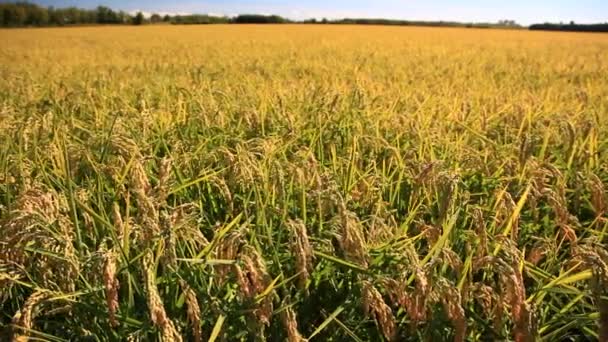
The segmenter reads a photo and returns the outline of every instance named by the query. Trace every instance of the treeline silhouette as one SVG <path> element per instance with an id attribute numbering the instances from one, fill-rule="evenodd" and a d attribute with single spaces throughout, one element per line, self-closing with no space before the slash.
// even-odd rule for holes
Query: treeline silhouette
<path id="1" fill-rule="evenodd" d="M 559 31 L 585 32 L 608 32 L 608 23 L 598 24 L 577 24 L 573 22 L 568 23 L 570 24 L 554 24 L 550 23 L 538 24 L 534 24 L 529 27 L 530 30 L 536 30 Z"/>
<path id="2" fill-rule="evenodd" d="M 0 26 L 5 27 L 44 26 L 53 26 L 99 24 L 130 24 L 159 23 L 186 24 L 205 24 L 252 23 L 261 24 L 290 23 L 288 19 L 275 15 L 242 14 L 232 18 L 199 14 L 185 15 L 166 15 L 152 14 L 149 18 L 145 18 L 141 12 L 132 15 L 123 11 L 116 11 L 104 6 L 100 6 L 94 9 L 84 9 L 73 7 L 64 8 L 44 7 L 29 2 L 17 2 L 13 3 L 0 3 Z"/>
<path id="3" fill-rule="evenodd" d="M 242 14 L 244 15 L 239 15 L 232 19 L 233 23 L 242 24 L 252 23 L 261 24 L 287 23 L 291 22 L 290 20 L 277 15 L 271 15 L 265 16 L 267 15 L 247 14 Z"/>
<path id="4" fill-rule="evenodd" d="M 226 17 L 192 14 L 194 15 L 178 15 L 174 16 L 169 20 L 173 24 L 227 24 L 231 23 L 238 24 L 269 24 L 292 23 L 292 21 L 277 15 L 242 14 L 232 18 Z"/>
<path id="5" fill-rule="evenodd" d="M 133 24 L 137 25 L 149 23 L 196 24 L 272 24 L 291 23 L 324 24 L 339 25 L 343 24 L 366 25 L 424 26 L 455 27 L 484 28 L 524 28 L 514 21 L 510 20 L 502 20 L 496 23 L 467 23 L 447 21 L 417 21 L 384 19 L 354 18 L 349 18 L 333 20 L 324 19 L 320 20 L 314 19 L 295 21 L 276 15 L 241 14 L 235 17 L 217 16 L 199 14 L 183 15 L 167 15 L 153 14 L 147 18 L 140 12 L 134 15 L 121 11 L 116 11 L 104 6 L 100 6 L 94 9 L 84 9 L 73 7 L 63 8 L 45 7 L 27 2 L 16 2 L 12 3 L 0 3 L 0 27 L 48 26 L 81 25 L 94 24 Z M 567 24 L 555 24 L 549 23 L 529 25 L 529 30 L 575 31 L 592 32 L 608 32 L 608 23 L 602 24 L 577 24 L 571 22 Z"/>
<path id="6" fill-rule="evenodd" d="M 55 26 L 93 24 L 133 24 L 156 23 L 189 24 L 272 24 L 291 23 L 342 24 L 375 25 L 398 25 L 468 27 L 521 27 L 513 21 L 504 20 L 498 23 L 466 23 L 439 21 L 432 22 L 379 19 L 346 19 L 330 20 L 324 19 L 320 20 L 312 19 L 301 21 L 295 21 L 276 15 L 242 14 L 235 17 L 215 16 L 198 14 L 170 16 L 166 15 L 152 14 L 149 18 L 145 18 L 141 12 L 134 15 L 121 11 L 115 11 L 107 7 L 101 6 L 94 9 L 82 9 L 74 7 L 64 8 L 43 7 L 27 2 L 18 2 L 0 4 L 0 25 L 6 27 L 41 26 Z"/>
<path id="7" fill-rule="evenodd" d="M 82 9 L 74 7 L 64 8 L 43 7 L 30 3 L 22 2 L 16 3 L 0 3 L 0 25 L 6 27 L 37 26 L 58 26 L 80 24 L 123 24 L 132 23 L 136 24 L 136 16 L 132 16 L 123 11 L 115 11 L 107 7 L 100 6 L 95 9 Z"/>
<path id="8" fill-rule="evenodd" d="M 324 24 L 336 24 L 359 25 L 383 25 L 406 26 L 421 26 L 458 27 L 481 28 L 522 28 L 515 21 L 509 20 L 502 20 L 496 23 L 468 23 L 448 21 L 420 21 L 400 20 L 376 18 L 344 18 L 346 19 L 330 20 L 324 19 L 320 21 L 314 19 L 304 20 L 303 23 Z"/>
<path id="9" fill-rule="evenodd" d="M 222 17 L 206 15 L 192 14 L 194 15 L 180 15 L 169 17 L 169 22 L 173 24 L 225 24 L 230 22 L 230 18 L 226 17 Z"/>

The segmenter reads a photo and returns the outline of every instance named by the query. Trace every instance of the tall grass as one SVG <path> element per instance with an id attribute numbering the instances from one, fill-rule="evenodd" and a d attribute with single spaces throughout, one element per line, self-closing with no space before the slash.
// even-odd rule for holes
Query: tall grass
<path id="1" fill-rule="evenodd" d="M 599 35 L 422 28 L 289 26 L 115 27 L 0 31 L 3 47 L 0 51 L 0 315 L 3 340 L 212 340 L 364 341 L 387 340 L 606 340 L 608 336 L 607 266 L 608 99 L 608 37 Z"/>

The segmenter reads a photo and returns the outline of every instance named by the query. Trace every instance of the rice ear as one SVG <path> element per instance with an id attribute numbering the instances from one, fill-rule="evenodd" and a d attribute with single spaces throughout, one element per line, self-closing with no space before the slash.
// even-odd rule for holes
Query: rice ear
<path id="1" fill-rule="evenodd" d="M 298 284 L 301 289 L 305 288 L 311 271 L 313 267 L 312 262 L 314 258 L 311 245 L 308 236 L 306 227 L 301 220 L 290 220 L 287 224 L 291 229 L 292 235 L 291 250 L 296 259 L 296 268 L 298 272 L 299 284 Z"/>
<path id="2" fill-rule="evenodd" d="M 384 301 L 381 294 L 378 291 L 369 281 L 362 281 L 362 297 L 363 309 L 366 316 L 373 318 L 384 336 L 387 340 L 392 341 L 396 336 L 397 329 L 395 319 L 389 306 Z"/>
<path id="3" fill-rule="evenodd" d="M 46 290 L 40 289 L 31 294 L 25 302 L 22 308 L 12 317 L 13 333 L 13 341 L 19 341 L 28 340 L 27 336 L 29 335 L 28 331 L 33 329 L 34 325 L 33 320 L 36 314 L 37 307 L 50 297 L 52 293 Z M 18 333 L 22 330 L 22 334 Z"/>
<path id="4" fill-rule="evenodd" d="M 201 311 L 199 303 L 195 292 L 184 280 L 180 280 L 180 285 L 185 297 L 185 301 L 187 309 L 187 315 L 191 328 L 194 342 L 202 342 Z"/>
<path id="5" fill-rule="evenodd" d="M 287 333 L 287 342 L 305 342 L 306 340 L 300 333 L 298 330 L 298 324 L 296 315 L 294 311 L 291 306 L 287 306 L 281 313 L 281 321 Z"/>
<path id="6" fill-rule="evenodd" d="M 174 324 L 168 317 L 156 284 L 156 272 L 152 252 L 149 250 L 143 258 L 143 266 L 145 278 L 145 286 L 147 297 L 148 308 L 151 320 L 156 327 L 160 329 L 164 341 L 177 342 L 181 342 L 182 338 L 176 329 Z"/>
<path id="7" fill-rule="evenodd" d="M 105 261 L 103 273 L 104 285 L 106 297 L 106 301 L 108 308 L 110 325 L 114 327 L 118 326 L 118 322 L 116 318 L 116 313 L 118 309 L 119 305 L 118 291 L 119 287 L 119 281 L 116 276 L 116 254 L 111 250 L 105 253 Z"/>
<path id="8" fill-rule="evenodd" d="M 445 311 L 455 330 L 455 334 L 454 341 L 461 342 L 465 341 L 467 328 L 466 319 L 463 307 L 462 306 L 462 297 L 457 288 L 444 279 L 441 279 L 437 285 L 439 293 Z"/>

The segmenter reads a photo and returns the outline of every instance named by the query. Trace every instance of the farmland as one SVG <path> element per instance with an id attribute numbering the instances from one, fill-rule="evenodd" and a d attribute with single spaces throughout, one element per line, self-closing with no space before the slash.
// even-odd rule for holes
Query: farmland
<path id="1" fill-rule="evenodd" d="M 268 25 L 161 26 L 0 29 L 0 340 L 181 340 L 371 341 L 608 340 L 608 194 L 608 35 L 535 31 L 362 26 Z"/>

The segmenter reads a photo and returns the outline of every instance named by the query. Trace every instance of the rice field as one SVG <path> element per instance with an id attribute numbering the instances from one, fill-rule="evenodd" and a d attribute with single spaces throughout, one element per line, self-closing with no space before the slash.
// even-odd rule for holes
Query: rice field
<path id="1" fill-rule="evenodd" d="M 608 340 L 608 35 L 498 30 L 363 26 L 268 25 L 97 27 L 0 30 L 0 340 L 7 341 L 306 341 L 557 341 Z"/>

